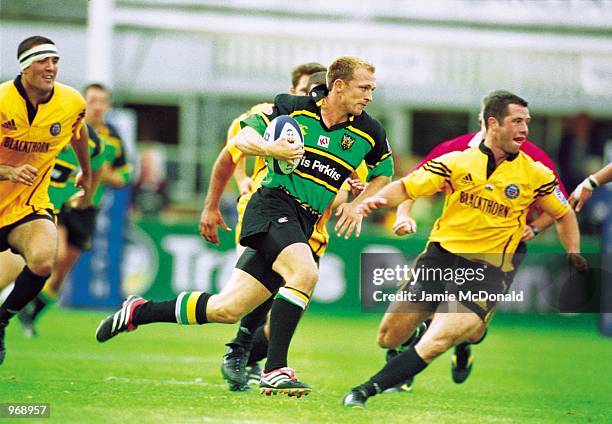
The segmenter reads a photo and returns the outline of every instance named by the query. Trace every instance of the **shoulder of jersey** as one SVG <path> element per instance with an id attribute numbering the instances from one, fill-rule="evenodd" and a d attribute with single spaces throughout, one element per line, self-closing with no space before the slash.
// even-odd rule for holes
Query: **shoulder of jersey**
<path id="1" fill-rule="evenodd" d="M 535 159 L 526 153 L 522 151 L 520 151 L 520 153 L 527 162 L 539 172 L 547 173 L 552 172 L 546 165 L 539 161 L 540 160 Z"/>
<path id="2" fill-rule="evenodd" d="M 386 136 L 386 132 L 383 126 L 379 121 L 368 114 L 364 111 L 360 116 L 356 117 L 350 125 L 368 134 L 377 141 L 385 142 Z"/>
<path id="3" fill-rule="evenodd" d="M 541 159 L 547 159 L 552 160 L 549 156 L 545 151 L 530 140 L 526 140 L 521 147 L 521 151 L 535 161 L 541 161 Z"/>
<path id="4" fill-rule="evenodd" d="M 108 129 L 108 135 L 115 138 L 120 139 L 120 136 L 118 131 L 115 126 L 107 122 L 104 122 L 104 124 Z"/>
<path id="5" fill-rule="evenodd" d="M 11 80 L 9 81 L 7 81 L 1 84 L 0 85 L 0 95 L 4 95 L 10 90 L 13 85 L 13 81 Z"/>
<path id="6" fill-rule="evenodd" d="M 259 113 L 272 114 L 273 110 L 272 111 L 273 105 L 272 103 L 260 103 L 253 106 L 247 111 L 243 114 L 246 116 Z"/>
<path id="7" fill-rule="evenodd" d="M 75 106 L 75 108 L 82 109 L 85 107 L 85 101 L 82 95 L 74 88 L 64 84 L 56 82 L 54 87 L 55 95 L 61 96 L 61 100 Z"/>
<path id="8" fill-rule="evenodd" d="M 317 108 L 315 100 L 308 96 L 296 96 L 289 94 L 278 94 L 275 99 L 275 104 L 278 110 L 278 114 L 282 115 L 285 114 L 290 115 L 293 111 L 304 110 L 315 111 Z"/>

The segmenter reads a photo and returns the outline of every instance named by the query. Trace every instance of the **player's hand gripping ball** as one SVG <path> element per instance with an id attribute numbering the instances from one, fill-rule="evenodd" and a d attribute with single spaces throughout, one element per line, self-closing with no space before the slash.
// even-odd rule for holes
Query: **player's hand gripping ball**
<path id="1" fill-rule="evenodd" d="M 304 138 L 300 127 L 296 120 L 287 115 L 280 115 L 272 120 L 266 129 L 263 137 L 265 141 L 270 143 L 277 142 L 280 138 L 285 137 L 291 143 L 298 143 L 298 147 L 303 147 L 304 142 Z M 265 158 L 266 163 L 269 169 L 278 174 L 289 174 L 295 170 L 299 164 L 299 159 L 290 161 L 280 160 L 269 156 Z"/>

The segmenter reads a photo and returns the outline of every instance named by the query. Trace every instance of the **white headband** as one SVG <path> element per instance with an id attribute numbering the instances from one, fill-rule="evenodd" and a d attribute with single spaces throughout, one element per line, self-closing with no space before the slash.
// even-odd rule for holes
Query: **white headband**
<path id="1" fill-rule="evenodd" d="M 19 56 L 18 60 L 22 71 L 28 67 L 34 62 L 49 57 L 59 57 L 59 54 L 57 48 L 54 44 L 42 44 L 33 47 L 30 49 L 24 52 Z"/>

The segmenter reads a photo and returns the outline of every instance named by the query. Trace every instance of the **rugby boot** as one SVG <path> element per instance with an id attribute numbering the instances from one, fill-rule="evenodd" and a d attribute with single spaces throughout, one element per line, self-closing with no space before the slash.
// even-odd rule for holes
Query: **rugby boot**
<path id="1" fill-rule="evenodd" d="M 248 383 L 249 375 L 246 369 L 246 365 L 248 358 L 248 353 L 242 345 L 235 343 L 227 343 L 228 348 L 226 354 L 224 355 L 221 368 L 222 376 L 228 383 L 230 391 L 245 391 L 249 390 Z"/>
<path id="2" fill-rule="evenodd" d="M 264 394 L 268 396 L 281 394 L 299 398 L 303 396 L 307 396 L 312 390 L 308 384 L 299 381 L 297 378 L 294 370 L 288 367 L 284 367 L 268 372 L 269 373 L 262 372 L 260 384 L 260 394 Z"/>
<path id="3" fill-rule="evenodd" d="M 119 333 L 132 331 L 138 329 L 132 322 L 134 311 L 140 306 L 146 303 L 146 300 L 139 296 L 132 295 L 125 300 L 119 310 L 101 321 L 96 331 L 96 338 L 100 343 L 105 342 L 119 334 Z"/>
<path id="4" fill-rule="evenodd" d="M 467 379 L 471 372 L 473 363 L 473 356 L 471 352 L 471 348 L 469 343 L 461 343 L 455 347 L 451 360 L 451 372 L 453 381 L 458 384 L 463 383 Z"/>

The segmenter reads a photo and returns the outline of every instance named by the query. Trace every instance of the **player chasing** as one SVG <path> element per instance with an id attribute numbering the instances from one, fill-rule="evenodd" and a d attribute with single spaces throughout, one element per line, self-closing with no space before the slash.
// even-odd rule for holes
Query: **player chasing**
<path id="1" fill-rule="evenodd" d="M 503 91 L 497 91 L 487 96 L 483 114 L 486 130 L 485 138 L 480 145 L 461 152 L 452 152 L 430 161 L 421 168 L 382 189 L 377 195 L 364 200 L 358 209 L 364 216 L 381 207 L 395 207 L 407 199 L 414 199 L 446 189 L 445 206 L 430 235 L 427 247 L 415 264 L 415 268 L 446 269 L 464 268 L 485 273 L 484 281 L 459 286 L 441 281 L 420 281 L 407 285 L 403 288 L 421 298 L 423 293 L 442 293 L 447 290 L 462 293 L 484 291 L 494 295 L 507 293 L 507 274 L 513 270 L 512 257 L 523 235 L 527 210 L 533 202 L 557 220 L 560 240 L 568 254 L 569 261 L 580 271 L 587 271 L 587 262 L 580 254 L 580 237 L 575 215 L 559 189 L 557 180 L 551 170 L 530 158 L 519 149 L 527 137 L 530 118 L 527 102 L 516 95 Z M 343 399 L 343 406 L 364 408 L 367 399 L 413 377 L 424 369 L 436 358 L 452 347 L 464 342 L 480 340 L 494 311 L 495 301 L 464 300 L 450 304 L 446 302 L 408 302 L 396 305 L 396 311 L 403 313 L 408 335 L 426 319 L 431 318 L 431 325 L 419 341 L 392 359 L 377 373 L 363 383 L 353 388 Z"/>
<path id="2" fill-rule="evenodd" d="M 59 51 L 50 39 L 38 35 L 22 41 L 18 47 L 17 55 L 21 72 L 14 80 L 3 83 L 0 88 L 0 252 L 10 249 L 23 257 L 26 265 L 16 278 L 14 287 L 0 308 L 0 364 L 4 361 L 6 353 L 4 340 L 5 330 L 11 318 L 38 294 L 54 268 L 57 254 L 57 233 L 53 208 L 48 195 L 51 173 L 57 155 L 67 143 L 71 143 L 82 171 L 76 178 L 76 185 L 82 188 L 84 199 L 89 199 L 92 175 L 88 149 L 88 132 L 82 121 L 85 114 L 85 101 L 76 90 L 55 81 L 58 71 Z"/>
<path id="3" fill-rule="evenodd" d="M 70 146 L 66 146 L 59 155 L 53 171 L 49 195 L 58 215 L 58 254 L 56 267 L 40 293 L 20 311 L 18 315 L 24 334 L 29 337 L 37 335 L 35 324 L 43 312 L 57 301 L 64 280 L 77 261 L 83 251 L 92 249 L 97 218 L 103 199 L 106 186 L 121 187 L 129 182 L 131 169 L 126 157 L 124 145 L 115 128 L 103 120 L 110 107 L 109 91 L 100 84 L 95 83 L 87 85 L 83 91 L 87 108 L 85 120 L 89 131 L 93 174 L 92 191 L 92 199 L 87 201 L 85 206 L 81 206 L 83 200 L 73 182 L 78 165 L 75 155 Z"/>
<path id="4" fill-rule="evenodd" d="M 320 100 L 283 94 L 276 96 L 273 109 L 246 118 L 241 124 L 243 128 L 234 138 L 235 145 L 246 154 L 264 156 L 272 153 L 267 149 L 277 143 L 266 143 L 262 136 L 269 122 L 279 115 L 291 115 L 303 129 L 305 145 L 294 147 L 294 152 L 283 156 L 271 155 L 282 160 L 301 159 L 296 170 L 287 175 L 268 172 L 262 184 L 247 205 L 243 219 L 240 243 L 247 247 L 239 259 L 229 282 L 220 293 L 215 295 L 201 292 L 183 292 L 177 298 L 162 302 L 148 301 L 136 296 L 129 297 L 119 311 L 102 321 L 96 333 L 97 341 L 104 342 L 122 332 L 133 330 L 140 325 L 155 322 L 170 322 L 182 324 L 202 324 L 210 322 L 235 323 L 277 292 L 272 303 L 270 319 L 270 336 L 267 361 L 261 376 L 260 389 L 265 394 L 286 394 L 299 397 L 310 392 L 310 386 L 298 380 L 294 370 L 287 365 L 289 344 L 303 312 L 306 308 L 319 277 L 315 259 L 308 241 L 318 220 L 334 199 L 342 184 L 364 160 L 369 167 L 368 186 L 353 202 L 340 205 L 336 213 L 339 217 L 335 230 L 339 236 L 349 237 L 354 232 L 360 234 L 361 217 L 356 210 L 358 204 L 365 198 L 374 194 L 388 183 L 393 173 L 393 162 L 384 127 L 363 111 L 372 99 L 375 87 L 374 66 L 359 57 L 341 56 L 328 67 L 327 82 L 329 93 Z M 218 210 L 218 201 L 228 179 L 220 178 L 221 170 L 216 162 L 204 208 L 213 215 L 202 214 L 200 232 L 210 242 L 218 241 L 216 226 L 226 227 Z M 274 281 L 257 278 L 263 273 L 278 274 Z M 318 164 L 324 164 L 326 169 L 335 172 L 326 172 Z M 210 223 L 216 231 L 211 236 Z"/>
<path id="5" fill-rule="evenodd" d="M 425 320 L 413 334 L 407 333 L 409 326 L 403 323 L 404 316 L 401 312 L 393 311 L 393 305 L 391 305 L 392 310 L 383 316 L 378 331 L 377 341 L 380 346 L 387 349 L 386 356 L 387 361 L 391 359 L 418 342 L 425 332 L 431 320 Z M 507 273 L 507 283 L 509 287 L 527 251 L 527 242 L 550 226 L 555 222 L 554 218 L 547 214 L 540 208 L 532 205 L 527 213 L 523 235 L 512 258 L 513 271 Z M 488 100 L 486 96 L 482 101 L 483 105 L 479 113 L 479 124 L 481 128 L 479 132 L 466 134 L 444 142 L 436 146 L 412 171 L 421 168 L 432 160 L 436 160 L 446 153 L 463 151 L 471 147 L 477 147 L 482 141 L 486 133 L 483 117 L 483 109 Z M 474 363 L 474 357 L 471 346 L 482 342 L 486 335 L 486 331 L 482 338 L 475 342 L 464 342 L 455 346 L 451 361 L 451 375 L 454 382 L 460 384 L 466 381 L 470 374 Z M 397 206 L 397 215 L 393 228 L 396 235 L 401 236 L 416 232 L 416 222 L 410 215 L 415 200 L 408 199 Z M 559 183 L 559 187 L 563 195 L 567 198 L 567 193 L 563 184 L 560 180 L 553 160 L 541 149 L 526 138 L 519 149 L 535 161 L 543 164 L 553 172 Z M 413 377 L 387 390 L 384 392 L 406 392 L 412 390 Z"/>

